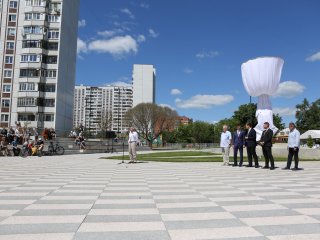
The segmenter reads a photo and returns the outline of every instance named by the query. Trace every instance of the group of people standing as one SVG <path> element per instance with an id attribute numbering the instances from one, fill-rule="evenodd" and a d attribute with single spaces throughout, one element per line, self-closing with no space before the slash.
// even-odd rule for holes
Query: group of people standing
<path id="1" fill-rule="evenodd" d="M 224 124 L 221 136 L 220 147 L 222 148 L 223 156 L 223 165 L 229 165 L 229 158 L 230 148 L 233 147 L 234 153 L 234 163 L 232 166 L 237 167 L 235 166 L 243 167 L 243 152 L 245 147 L 247 149 L 248 163 L 247 167 L 251 167 L 260 168 L 259 161 L 256 151 L 256 148 L 259 144 L 262 148 L 263 155 L 265 160 L 265 165 L 261 168 L 266 169 L 275 170 L 275 164 L 274 159 L 272 153 L 272 147 L 273 131 L 269 128 L 270 124 L 266 121 L 263 126 L 264 130 L 262 133 L 260 140 L 257 141 L 257 134 L 251 123 L 246 123 L 246 131 L 242 130 L 240 125 L 238 125 L 236 131 L 232 134 L 228 130 L 228 126 Z M 291 169 L 292 160 L 294 159 L 294 166 L 293 170 L 299 170 L 299 161 L 300 133 L 296 128 L 295 124 L 291 122 L 289 125 L 290 132 L 288 138 L 288 154 L 287 165 L 282 170 L 287 170 Z M 240 160 L 238 165 L 238 152 L 240 156 Z"/>

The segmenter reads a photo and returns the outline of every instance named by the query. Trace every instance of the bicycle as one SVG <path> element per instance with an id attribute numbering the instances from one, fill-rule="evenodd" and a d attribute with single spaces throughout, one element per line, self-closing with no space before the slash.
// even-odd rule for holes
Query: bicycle
<path id="1" fill-rule="evenodd" d="M 48 145 L 48 150 L 47 154 L 50 155 L 55 155 L 53 154 L 59 155 L 63 155 L 65 151 L 65 149 L 60 145 L 58 144 L 60 143 L 53 144 L 53 142 L 50 142 L 49 147 Z"/>

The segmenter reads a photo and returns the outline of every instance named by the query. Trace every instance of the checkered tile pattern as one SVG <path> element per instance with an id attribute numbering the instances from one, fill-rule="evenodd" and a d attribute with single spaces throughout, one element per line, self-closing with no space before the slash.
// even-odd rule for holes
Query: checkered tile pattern
<path id="1" fill-rule="evenodd" d="M 145 240 L 175 240 L 246 239 L 253 240 L 320 239 L 320 162 L 301 163 L 305 171 L 283 171 L 278 168 L 274 171 L 251 168 L 240 168 L 224 167 L 217 163 L 143 163 L 131 165 L 124 164 L 118 165 L 116 161 L 98 159 L 101 155 L 71 156 L 34 158 L 0 158 L 0 240 L 69 240 L 73 239 L 80 240 Z"/>

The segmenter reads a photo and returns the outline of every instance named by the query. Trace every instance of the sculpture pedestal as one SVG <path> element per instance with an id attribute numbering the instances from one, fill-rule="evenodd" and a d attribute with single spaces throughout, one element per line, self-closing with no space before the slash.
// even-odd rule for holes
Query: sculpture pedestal
<path id="1" fill-rule="evenodd" d="M 257 136 L 256 140 L 259 141 L 264 130 L 263 125 L 266 121 L 267 122 L 271 125 L 268 127 L 273 131 L 274 135 L 278 130 L 278 128 L 274 126 L 273 121 L 273 114 L 272 110 L 266 109 L 258 109 L 256 112 L 256 117 L 258 121 L 258 123 L 256 127 L 255 128 L 257 135 Z"/>

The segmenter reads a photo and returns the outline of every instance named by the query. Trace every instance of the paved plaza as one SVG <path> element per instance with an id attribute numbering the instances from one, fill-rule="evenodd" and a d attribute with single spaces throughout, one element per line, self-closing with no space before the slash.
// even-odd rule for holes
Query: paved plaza
<path id="1" fill-rule="evenodd" d="M 224 167 L 219 163 L 143 163 L 131 165 L 120 164 L 116 161 L 98 159 L 101 155 L 86 155 L 33 158 L 0 158 L 0 240 L 121 240 L 173 240 L 246 239 L 251 240 L 320 239 L 320 162 L 305 162 L 301 164 L 305 171 L 285 171 L 278 169 L 274 171 L 250 168 L 242 168 Z"/>

